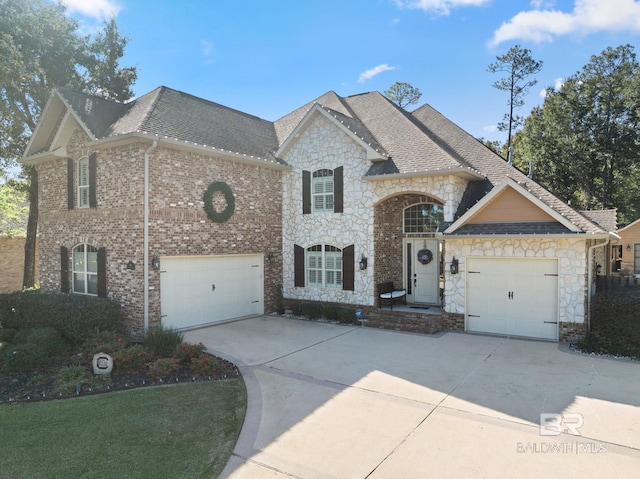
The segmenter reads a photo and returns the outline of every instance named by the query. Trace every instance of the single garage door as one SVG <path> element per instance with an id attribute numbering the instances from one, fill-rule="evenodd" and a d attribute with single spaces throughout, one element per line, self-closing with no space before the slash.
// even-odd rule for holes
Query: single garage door
<path id="1" fill-rule="evenodd" d="M 467 258 L 467 292 L 466 327 L 469 331 L 558 340 L 558 264 L 556 259 L 511 259 Z"/>
<path id="2" fill-rule="evenodd" d="M 247 316 L 264 314 L 263 255 L 231 255 L 220 256 L 161 257 L 161 306 L 162 324 L 166 327 L 182 329 Z"/>

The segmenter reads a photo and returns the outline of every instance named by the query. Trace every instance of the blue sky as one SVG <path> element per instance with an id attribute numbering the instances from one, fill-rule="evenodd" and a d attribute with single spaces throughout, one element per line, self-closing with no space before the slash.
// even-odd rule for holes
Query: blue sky
<path id="1" fill-rule="evenodd" d="M 520 113 L 526 116 L 533 106 L 543 103 L 541 91 L 583 68 L 591 56 L 599 54 L 607 47 L 630 43 L 637 47 L 640 36 L 640 0 L 296 0 L 65 0 L 70 15 L 79 20 L 83 32 L 93 32 L 101 23 L 101 19 L 114 13 L 122 33 L 130 38 L 122 64 L 138 67 L 138 79 L 133 91 L 139 97 L 162 84 L 272 121 L 330 90 L 344 96 L 375 90 L 383 92 L 396 81 L 411 83 L 423 93 L 420 104 L 428 103 L 475 136 L 504 141 L 507 134 L 495 129 L 507 109 L 507 94 L 491 86 L 501 76 L 487 72 L 487 66 L 516 43 L 531 50 L 534 58 L 545 63 Z"/>

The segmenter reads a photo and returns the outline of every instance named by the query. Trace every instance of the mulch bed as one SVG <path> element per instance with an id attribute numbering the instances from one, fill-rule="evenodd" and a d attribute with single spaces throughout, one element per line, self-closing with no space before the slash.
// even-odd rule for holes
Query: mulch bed
<path id="1" fill-rule="evenodd" d="M 219 358 L 217 372 L 214 376 L 200 377 L 192 376 L 189 366 L 183 366 L 175 374 L 160 380 L 148 378 L 146 369 L 131 373 L 112 373 L 110 384 L 91 388 L 83 385 L 79 393 L 69 393 L 65 394 L 59 391 L 59 386 L 55 380 L 55 376 L 61 368 L 78 364 L 79 362 L 66 358 L 50 362 L 48 365 L 29 374 L 6 374 L 0 370 L 0 404 L 8 404 L 69 398 L 153 386 L 190 382 L 219 380 L 236 378 L 240 377 L 240 372 L 234 364 Z M 92 370 L 87 365 L 87 371 Z"/>

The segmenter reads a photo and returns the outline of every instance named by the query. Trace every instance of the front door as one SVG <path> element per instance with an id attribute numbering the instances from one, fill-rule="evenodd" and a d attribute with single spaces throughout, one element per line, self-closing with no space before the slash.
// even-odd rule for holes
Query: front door
<path id="1" fill-rule="evenodd" d="M 437 240 L 433 239 L 409 239 L 405 241 L 404 255 L 405 287 L 407 294 L 407 301 L 412 303 L 425 304 L 438 304 L 440 296 L 439 291 L 439 245 Z"/>

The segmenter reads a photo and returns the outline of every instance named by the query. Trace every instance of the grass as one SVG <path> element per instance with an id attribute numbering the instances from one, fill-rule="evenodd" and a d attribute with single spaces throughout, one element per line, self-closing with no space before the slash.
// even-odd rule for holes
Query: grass
<path id="1" fill-rule="evenodd" d="M 635 358 L 640 359 L 640 299 L 640 288 L 620 288 L 601 293 L 594 302 L 592 313 L 592 331 L 579 343 L 579 348 L 585 352 Z"/>
<path id="2" fill-rule="evenodd" d="M 246 406 L 246 392 L 242 378 L 145 388 L 71 399 L 7 405 L 0 406 L 0 476 L 18 479 L 38 477 L 57 478 L 212 478 L 218 476 L 229 458 L 243 422 Z"/>

